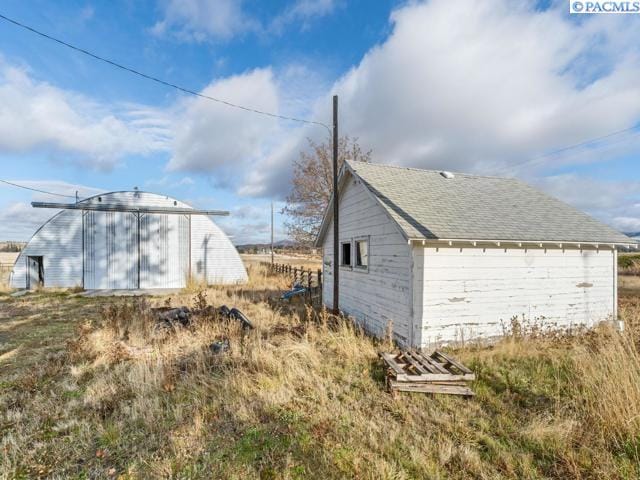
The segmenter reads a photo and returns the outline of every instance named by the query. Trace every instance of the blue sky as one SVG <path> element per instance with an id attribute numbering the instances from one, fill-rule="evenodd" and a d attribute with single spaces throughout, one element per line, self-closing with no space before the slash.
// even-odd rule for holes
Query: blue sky
<path id="1" fill-rule="evenodd" d="M 330 123 L 330 95 L 340 95 L 342 130 L 370 149 L 376 162 L 495 175 L 515 175 L 625 231 L 640 231 L 640 127 L 640 52 L 639 15 L 569 17 L 566 2 L 531 3 L 495 0 L 447 2 L 443 0 L 426 2 L 310 0 L 270 1 L 193 0 L 66 2 L 4 0 L 0 12 L 33 27 L 144 72 L 203 93 L 271 111 Z M 174 196 L 200 207 L 229 209 L 233 214 L 220 224 L 238 242 L 267 241 L 270 200 L 280 208 L 289 188 L 291 163 L 306 145 L 306 137 L 321 140 L 327 133 L 321 128 L 268 119 L 192 97 L 120 71 L 0 21 L 0 160 L 3 179 L 69 195 L 137 187 Z M 0 185 L 0 239 L 25 239 L 53 212 L 32 210 L 29 201 L 53 198 Z M 633 130 L 553 155 L 557 149 L 628 128 Z M 277 237 L 285 237 L 278 215 Z"/>

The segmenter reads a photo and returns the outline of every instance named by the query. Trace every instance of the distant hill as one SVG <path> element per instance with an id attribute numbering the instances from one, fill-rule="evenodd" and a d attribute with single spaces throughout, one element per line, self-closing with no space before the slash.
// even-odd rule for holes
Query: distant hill
<path id="1" fill-rule="evenodd" d="M 622 232 L 626 235 L 632 238 L 636 239 L 640 239 L 640 232 Z"/>

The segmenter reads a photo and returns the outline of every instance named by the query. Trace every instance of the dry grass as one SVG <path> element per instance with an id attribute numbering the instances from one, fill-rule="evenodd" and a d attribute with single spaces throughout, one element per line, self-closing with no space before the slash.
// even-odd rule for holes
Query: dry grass
<path id="1" fill-rule="evenodd" d="M 100 478 L 465 478 L 637 478 L 640 474 L 640 373 L 637 334 L 640 330 L 640 301 L 637 296 L 624 296 L 621 312 L 628 324 L 623 334 L 604 329 L 576 336 L 513 335 L 491 347 L 469 346 L 454 352 L 479 374 L 473 387 L 478 395 L 472 400 L 407 393 L 395 401 L 384 389 L 384 372 L 376 353 L 387 346 L 365 336 L 347 321 L 297 306 L 270 307 L 269 299 L 288 284 L 284 278 L 268 276 L 261 267 L 251 265 L 249 286 L 211 289 L 148 301 L 158 304 L 193 305 L 195 301 L 238 306 L 254 323 L 257 329 L 243 334 L 237 324 L 202 318 L 194 326 L 170 332 L 155 329 L 146 304 L 137 300 L 85 298 L 59 293 L 0 300 L 0 478 L 67 477 Z M 231 351 L 214 355 L 208 345 L 224 337 L 231 341 Z"/>
<path id="2" fill-rule="evenodd" d="M 19 252 L 0 252 L 0 293 L 7 293 L 10 291 L 9 284 L 9 279 L 11 271 Z"/>
<path id="3" fill-rule="evenodd" d="M 274 263 L 290 265 L 301 268 L 314 270 L 322 267 L 322 256 L 314 256 L 289 254 L 287 255 L 277 254 L 274 259 Z M 262 262 L 271 263 L 271 256 L 268 254 L 242 254 L 241 256 L 245 264 L 252 265 L 257 265 Z"/>

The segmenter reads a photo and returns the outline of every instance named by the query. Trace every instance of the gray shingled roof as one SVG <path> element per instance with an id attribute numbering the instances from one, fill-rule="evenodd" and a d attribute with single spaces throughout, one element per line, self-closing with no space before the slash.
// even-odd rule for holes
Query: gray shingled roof
<path id="1" fill-rule="evenodd" d="M 616 243 L 636 243 L 630 238 L 574 208 L 537 190 L 517 179 L 482 176 L 456 173 L 454 178 L 446 179 L 437 171 L 426 170 L 359 162 L 349 162 L 348 166 L 366 185 L 401 228 L 407 238 L 579 242 Z"/>

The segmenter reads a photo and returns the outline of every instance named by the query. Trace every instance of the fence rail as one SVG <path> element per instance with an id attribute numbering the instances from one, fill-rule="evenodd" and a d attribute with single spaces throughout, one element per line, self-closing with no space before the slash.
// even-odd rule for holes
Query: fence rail
<path id="1" fill-rule="evenodd" d="M 312 269 L 286 264 L 271 263 L 263 262 L 263 264 L 271 274 L 279 274 L 289 276 L 295 284 L 301 285 L 307 289 L 307 297 L 311 299 L 313 297 L 319 298 L 321 304 L 323 275 L 321 269 L 314 270 Z"/>

